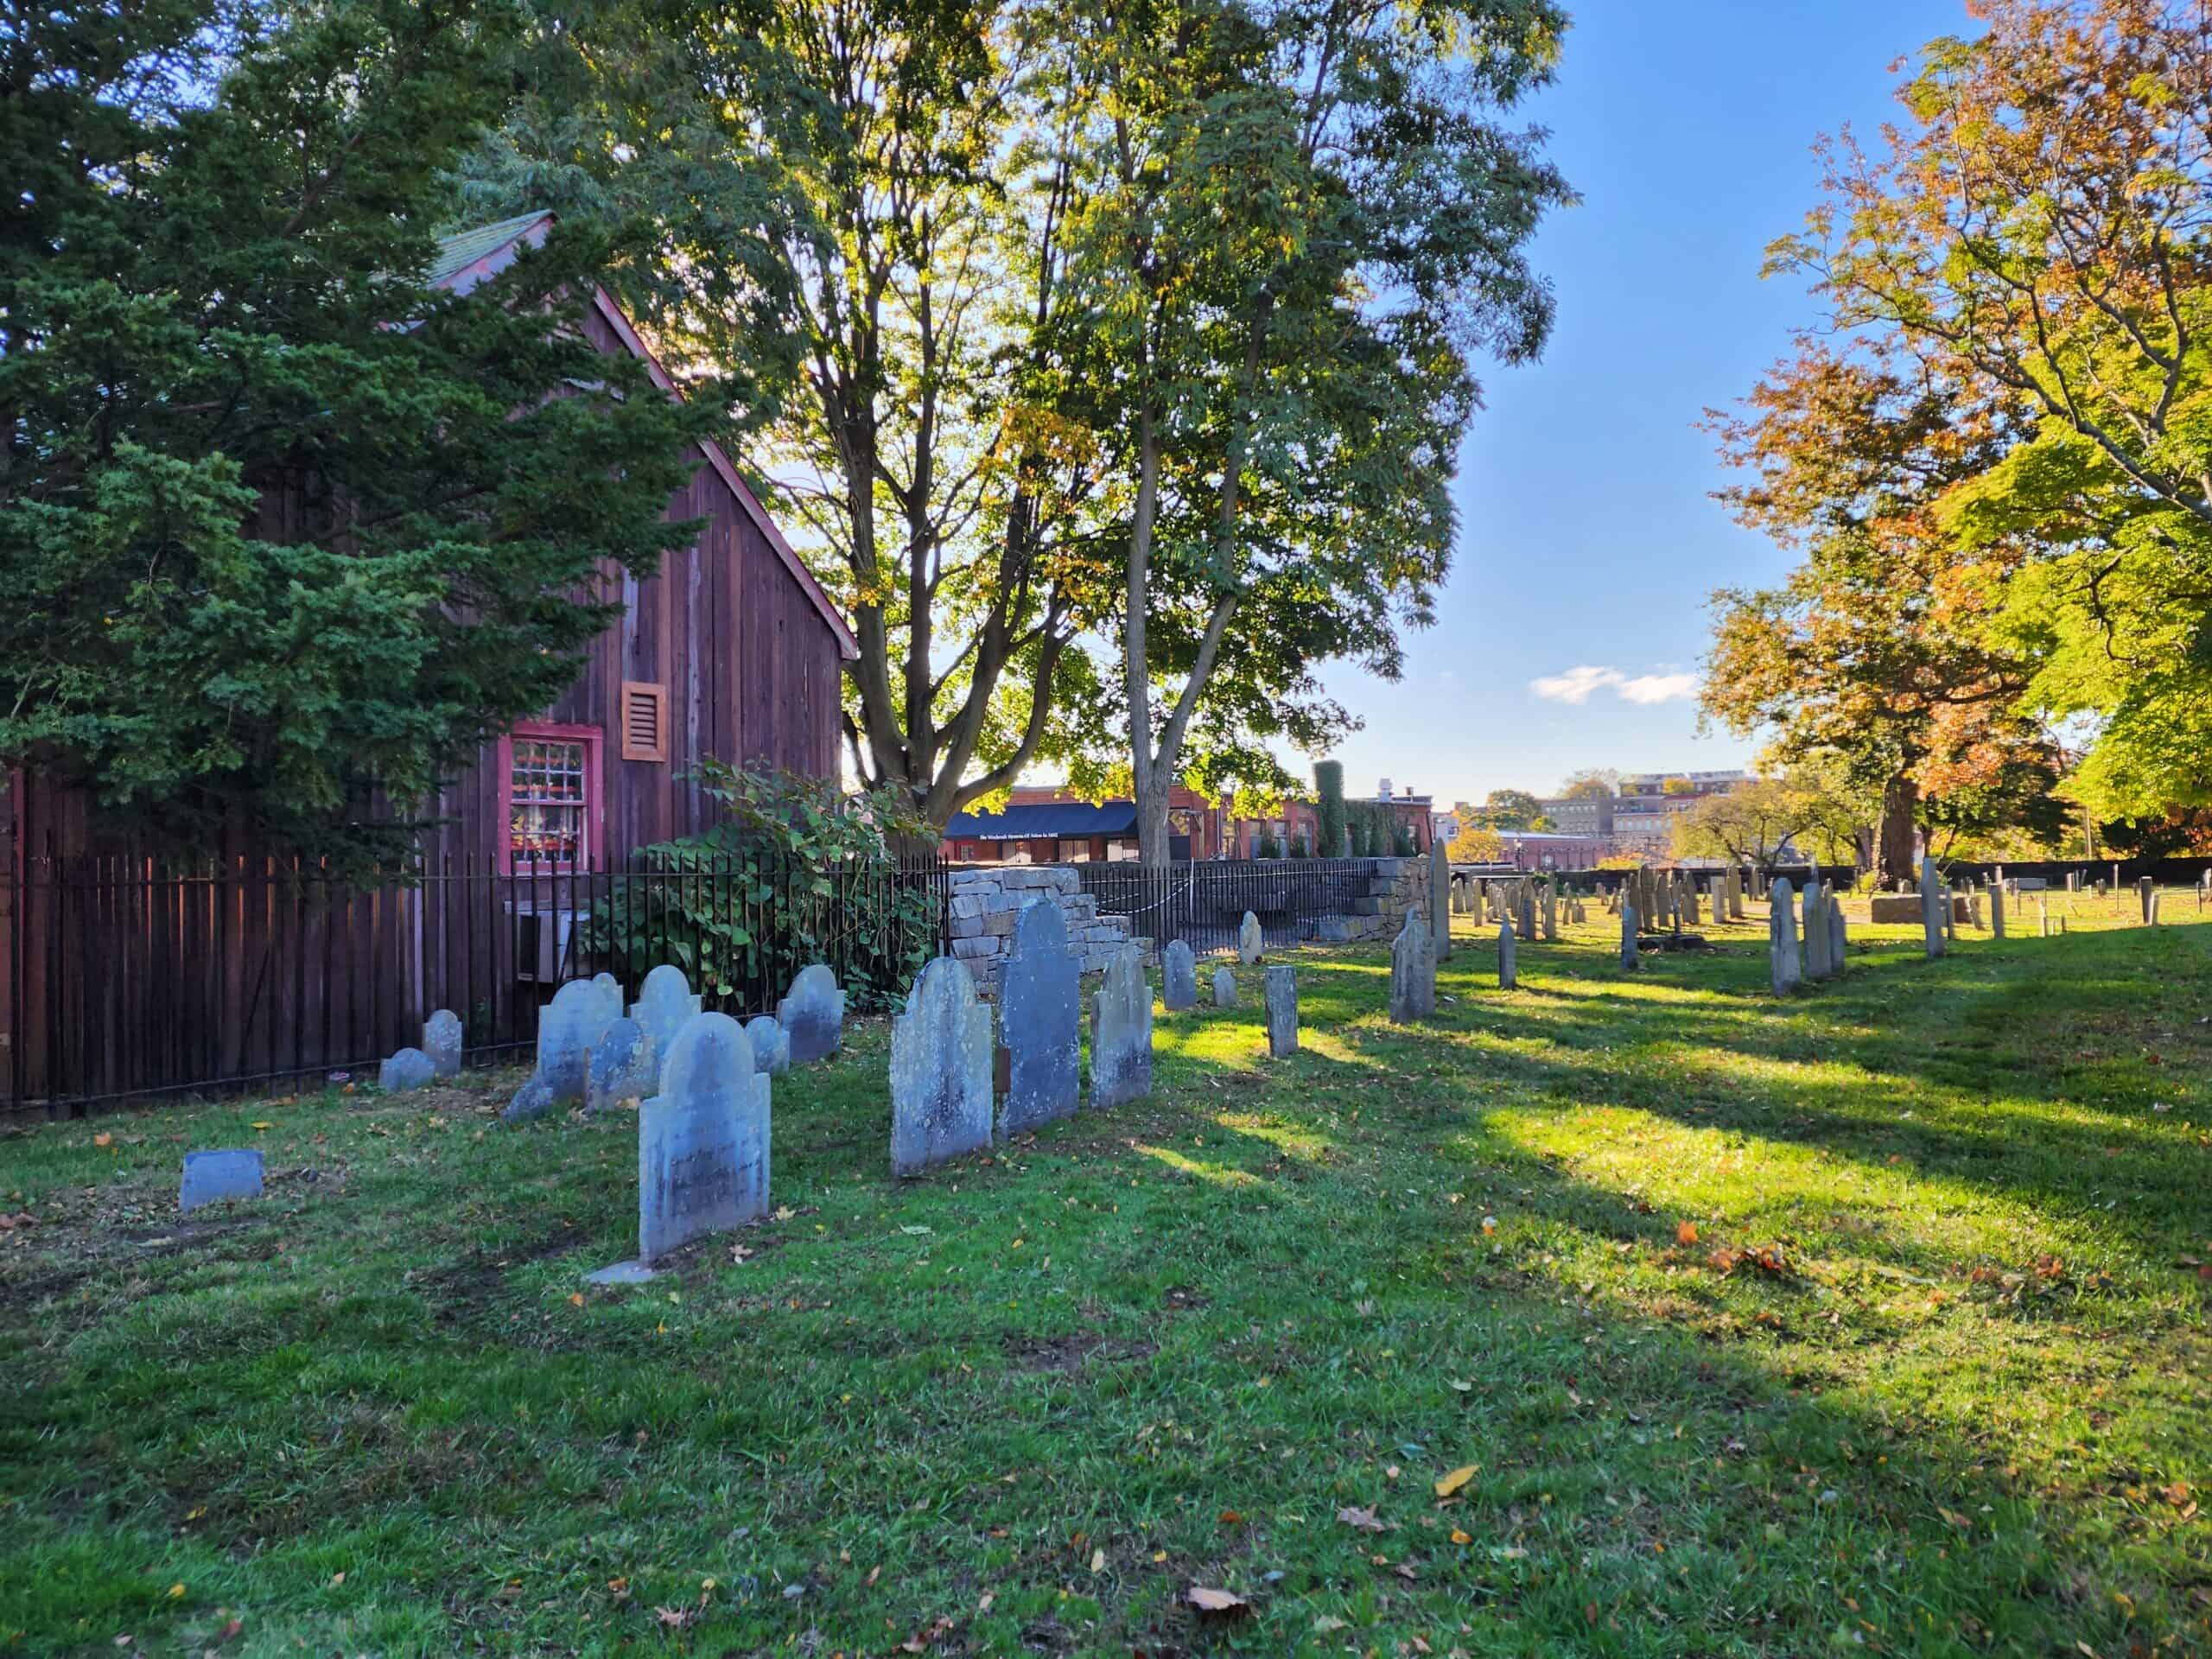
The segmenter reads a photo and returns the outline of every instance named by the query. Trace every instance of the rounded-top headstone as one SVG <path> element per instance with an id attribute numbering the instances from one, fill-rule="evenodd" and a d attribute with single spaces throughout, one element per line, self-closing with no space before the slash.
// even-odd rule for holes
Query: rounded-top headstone
<path id="1" fill-rule="evenodd" d="M 437 1077 L 448 1079 L 460 1074 L 464 1043 L 464 1030 L 459 1017 L 449 1009 L 437 1009 L 425 1021 L 423 1050 L 431 1058 Z"/>
<path id="2" fill-rule="evenodd" d="M 1171 1012 L 1188 1009 L 1195 1006 L 1198 995 L 1194 954 L 1189 944 L 1181 938 L 1171 939 L 1162 951 L 1162 1006 Z"/>
<path id="3" fill-rule="evenodd" d="M 435 1080 L 437 1075 L 433 1059 L 422 1051 L 410 1046 L 400 1049 L 380 1063 L 378 1077 L 378 1089 L 388 1093 L 404 1092 L 426 1087 Z"/>
<path id="4" fill-rule="evenodd" d="M 776 1016 L 790 1037 L 791 1065 L 806 1064 L 836 1052 L 841 1044 L 845 995 L 830 966 L 817 963 L 803 968 L 794 978 L 788 994 L 779 1001 Z"/>
<path id="5" fill-rule="evenodd" d="M 994 1100 L 991 1010 L 976 996 L 973 976 L 957 959 L 940 957 L 925 964 L 893 1027 L 889 1074 L 892 1109 L 892 1161 L 893 1174 L 913 1174 L 933 1164 L 982 1149 L 991 1143 Z"/>
<path id="6" fill-rule="evenodd" d="M 1007 1052 L 1007 1093 L 1001 1122 L 1001 1134 L 1016 1134 L 1076 1111 L 1080 1101 L 1080 971 L 1059 905 L 1043 898 L 1026 904 L 1016 918 L 1014 952 L 1000 971 L 1001 1040 Z"/>

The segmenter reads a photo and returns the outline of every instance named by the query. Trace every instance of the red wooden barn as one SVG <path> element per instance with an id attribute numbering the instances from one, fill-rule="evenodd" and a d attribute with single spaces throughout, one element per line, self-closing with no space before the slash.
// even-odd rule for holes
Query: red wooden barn
<path id="1" fill-rule="evenodd" d="M 556 705 L 517 724 L 441 796 L 423 884 L 357 892 L 245 849 L 194 871 L 175 871 L 93 844 L 82 799 L 20 776 L 10 781 L 0 828 L 12 881 L 0 892 L 0 1102 L 70 1099 L 355 1065 L 415 1040 L 429 1007 L 454 1006 L 479 1048 L 526 1043 L 534 1029 L 534 987 L 561 975 L 570 924 L 591 902 L 590 873 L 626 869 L 638 848 L 706 828 L 715 810 L 687 773 L 705 757 L 825 777 L 836 775 L 842 663 L 857 653 L 849 626 L 718 446 L 703 442 L 690 482 L 668 504 L 670 519 L 702 522 L 697 538 L 642 581 L 611 565 L 601 578 L 623 614 L 594 642 L 581 676 Z M 545 237 L 551 214 L 521 215 L 448 238 L 433 278 L 464 295 Z M 677 388 L 603 288 L 583 306 L 577 324 L 601 352 L 636 355 L 672 397 Z"/>

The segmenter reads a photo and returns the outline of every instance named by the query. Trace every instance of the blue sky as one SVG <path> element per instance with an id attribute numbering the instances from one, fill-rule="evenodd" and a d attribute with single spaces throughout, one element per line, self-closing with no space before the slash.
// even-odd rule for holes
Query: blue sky
<path id="1" fill-rule="evenodd" d="M 1770 582 L 1788 567 L 1784 551 L 1733 524 L 1708 493 L 1724 480 L 1700 413 L 1738 397 L 1818 310 L 1796 283 L 1758 276 L 1764 245 L 1796 227 L 1816 198 L 1815 137 L 1848 124 L 1867 136 L 1893 114 L 1891 64 L 1934 35 L 1974 31 L 1956 0 L 1571 0 L 1574 20 L 1558 83 L 1529 106 L 1530 118 L 1552 129 L 1551 152 L 1584 200 L 1546 225 L 1534 254 L 1558 294 L 1556 332 L 1540 364 L 1483 372 L 1487 398 L 1462 451 L 1459 546 L 1434 628 L 1409 638 L 1405 678 L 1384 684 L 1344 664 L 1325 677 L 1329 690 L 1367 723 L 1342 746 L 1349 783 L 1365 791 L 1382 775 L 1451 803 L 1506 785 L 1547 791 L 1571 770 L 1601 765 L 1631 772 L 1743 765 L 1756 747 L 1721 734 L 1699 738 L 1692 687 L 1707 635 L 1707 595 L 1715 586 Z"/>

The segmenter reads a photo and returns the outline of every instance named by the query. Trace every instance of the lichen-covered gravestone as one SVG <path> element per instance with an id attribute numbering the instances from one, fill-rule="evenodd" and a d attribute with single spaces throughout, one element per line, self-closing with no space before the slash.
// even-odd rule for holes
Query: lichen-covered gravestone
<path id="1" fill-rule="evenodd" d="M 985 1148 L 992 1142 L 992 1011 L 976 995 L 972 974 L 957 959 L 940 957 L 925 964 L 893 1026 L 889 1075 L 892 1110 L 891 1160 L 893 1175 L 913 1175 L 931 1165 Z"/>
<path id="2" fill-rule="evenodd" d="M 791 1056 L 789 1035 L 772 1016 L 760 1014 L 746 1023 L 745 1029 L 753 1048 L 757 1070 L 769 1075 L 781 1074 L 788 1069 Z"/>
<path id="3" fill-rule="evenodd" d="M 263 1153 L 257 1149 L 218 1149 L 186 1154 L 183 1162 L 179 1198 L 180 1211 L 186 1214 L 210 1203 L 260 1197 L 263 1192 Z"/>
<path id="4" fill-rule="evenodd" d="M 1448 894 L 1452 877 L 1446 842 L 1433 837 L 1428 857 L 1428 890 L 1427 911 L 1432 934 L 1432 959 L 1440 962 L 1450 957 L 1452 950 L 1449 921 Z"/>
<path id="5" fill-rule="evenodd" d="M 841 1046 L 845 995 L 828 965 L 817 963 L 806 966 L 795 977 L 786 995 L 778 1003 L 777 1020 L 789 1035 L 791 1065 L 807 1064 L 836 1052 Z"/>
<path id="6" fill-rule="evenodd" d="M 1239 1006 L 1239 1002 L 1234 970 L 1224 966 L 1216 969 L 1212 982 L 1214 1001 L 1217 1008 L 1234 1008 Z"/>
<path id="7" fill-rule="evenodd" d="M 1516 956 L 1516 935 L 1510 925 L 1501 923 L 1497 937 L 1497 971 L 1498 985 L 1501 989 L 1514 989 L 1517 983 Z"/>
<path id="8" fill-rule="evenodd" d="M 1270 1055 L 1278 1059 L 1296 1053 L 1299 1045 L 1299 1004 L 1294 968 L 1287 964 L 1277 964 L 1266 969 L 1264 989 L 1266 1019 Z"/>
<path id="9" fill-rule="evenodd" d="M 623 1101 L 643 1100 L 658 1091 L 659 1067 L 657 1044 L 652 1031 L 632 1017 L 614 1020 L 592 1052 L 588 1067 L 585 1104 L 588 1114 L 595 1115 L 616 1109 Z"/>
<path id="10" fill-rule="evenodd" d="M 587 1090 L 589 1055 L 620 1014 L 619 1005 L 610 1002 L 602 988 L 592 982 L 571 981 L 560 987 L 550 1003 L 539 1013 L 537 1069 L 504 1114 L 509 1122 L 537 1117 L 562 1102 L 582 1102 Z"/>
<path id="11" fill-rule="evenodd" d="M 1240 924 L 1238 939 L 1238 952 L 1240 962 L 1248 966 L 1258 964 L 1263 952 L 1264 940 L 1262 925 L 1255 913 L 1249 910 L 1244 913 Z"/>
<path id="12" fill-rule="evenodd" d="M 1133 942 L 1122 946 L 1112 957 L 1093 1001 L 1091 1045 L 1091 1103 L 1094 1107 L 1110 1107 L 1148 1094 L 1151 1082 L 1153 1046 L 1152 995 L 1145 976 L 1142 948 Z"/>
<path id="13" fill-rule="evenodd" d="M 653 1063 L 657 1071 L 647 1095 L 658 1091 L 657 1065 L 671 1051 L 676 1037 L 688 1020 L 702 1010 L 702 998 L 692 992 L 682 968 L 664 963 L 649 970 L 641 986 L 638 1000 L 630 1006 L 629 1015 L 652 1039 Z"/>
<path id="14" fill-rule="evenodd" d="M 1163 975 L 1161 1003 L 1168 1012 L 1177 1012 L 1194 1007 L 1198 996 L 1194 955 L 1189 944 L 1180 938 L 1170 940 L 1161 955 Z"/>
<path id="15" fill-rule="evenodd" d="M 1080 969 L 1070 944 L 1065 916 L 1058 903 L 1040 899 L 1026 905 L 1016 918 L 1014 953 L 1001 969 L 1000 1001 L 1002 1039 L 1008 1052 L 1008 1088 L 1002 1110 L 1001 1132 L 1014 1135 L 1074 1113 L 1080 1103 Z"/>
<path id="16" fill-rule="evenodd" d="M 424 1024 L 422 1048 L 431 1059 L 436 1077 L 446 1080 L 460 1075 L 464 1044 L 464 1030 L 459 1017 L 450 1010 L 440 1009 L 434 1012 Z"/>
<path id="17" fill-rule="evenodd" d="M 378 1089 L 386 1093 L 405 1092 L 429 1086 L 437 1077 L 435 1061 L 420 1049 L 404 1046 L 381 1062 L 378 1073 Z"/>
<path id="18" fill-rule="evenodd" d="M 770 1079 L 757 1072 L 743 1028 L 728 1015 L 705 1012 L 684 1023 L 661 1067 L 661 1091 L 644 1102 L 640 1110 L 639 1163 L 639 1258 L 587 1276 L 595 1283 L 632 1282 L 650 1275 L 650 1263 L 697 1237 L 735 1227 L 766 1212 L 769 1204 Z"/>
<path id="19" fill-rule="evenodd" d="M 1802 975 L 1794 893 L 1787 878 L 1777 878 L 1769 888 L 1770 979 L 1775 995 L 1787 995 L 1799 985 Z"/>
<path id="20" fill-rule="evenodd" d="M 1410 913 L 1393 944 L 1389 1014 L 1393 1022 L 1406 1023 L 1432 1016 L 1435 1007 L 1436 959 L 1433 951 L 1433 935 L 1426 916 L 1417 910 Z"/>

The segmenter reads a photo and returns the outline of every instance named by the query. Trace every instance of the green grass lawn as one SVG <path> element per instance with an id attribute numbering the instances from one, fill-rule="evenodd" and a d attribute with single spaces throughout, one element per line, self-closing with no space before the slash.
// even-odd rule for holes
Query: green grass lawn
<path id="1" fill-rule="evenodd" d="M 1392 1027 L 1381 950 L 1299 956 L 1305 1052 L 1267 1059 L 1255 969 L 1240 971 L 1245 1007 L 1160 1017 L 1155 1096 L 902 1185 L 887 1178 L 887 1027 L 861 1022 L 839 1059 L 777 1082 L 773 1220 L 697 1247 L 648 1287 L 586 1292 L 579 1274 L 635 1250 L 634 1122 L 498 1123 L 511 1072 L 433 1094 L 163 1106 L 0 1137 L 0 1209 L 35 1218 L 1 1234 L 0 1652 L 320 1653 L 1815 1655 L 1834 1652 L 2143 1655 L 2212 1649 L 2212 1554 L 2199 1502 L 2212 1477 L 2212 929 L 2178 891 L 2159 931 L 2119 926 L 2131 903 L 2078 900 L 2064 938 L 1970 937 L 1929 963 L 1900 930 L 1857 929 L 1848 977 L 1779 1004 L 1766 993 L 1764 917 L 1716 932 L 1723 948 L 1619 970 L 1611 918 L 1519 951 L 1520 989 L 1503 994 L 1466 918 L 1433 1026 Z M 260 1203 L 175 1216 L 181 1153 L 234 1143 L 263 1147 L 273 1179 Z M 1225 1614 L 1191 1606 L 1192 1586 L 1244 1599 Z"/>

